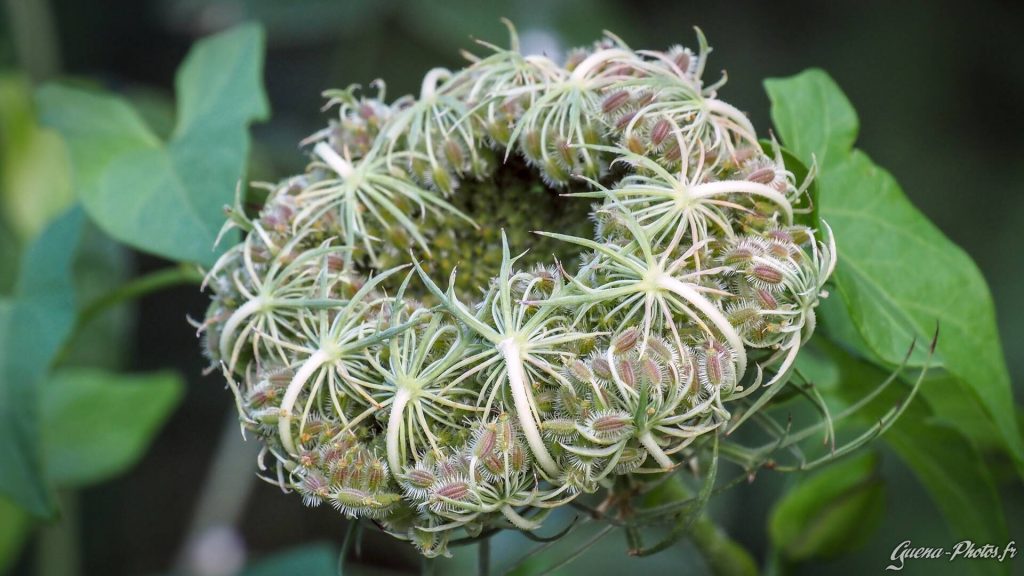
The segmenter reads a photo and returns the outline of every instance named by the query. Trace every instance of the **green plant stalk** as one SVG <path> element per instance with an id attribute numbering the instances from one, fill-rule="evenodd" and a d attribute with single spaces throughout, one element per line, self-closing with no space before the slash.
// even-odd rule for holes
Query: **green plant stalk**
<path id="1" fill-rule="evenodd" d="M 77 576 L 80 572 L 80 555 L 79 544 L 80 536 L 78 527 L 79 517 L 78 494 L 74 491 L 61 491 L 58 496 L 60 503 L 61 515 L 58 521 L 43 527 L 39 534 L 37 549 L 37 573 L 41 576 Z"/>
<path id="2" fill-rule="evenodd" d="M 182 264 L 176 267 L 162 269 L 137 278 L 122 285 L 87 304 L 80 313 L 75 328 L 76 333 L 108 309 L 121 303 L 142 297 L 160 290 L 183 284 L 200 284 L 204 278 L 198 270 L 187 264 Z"/>

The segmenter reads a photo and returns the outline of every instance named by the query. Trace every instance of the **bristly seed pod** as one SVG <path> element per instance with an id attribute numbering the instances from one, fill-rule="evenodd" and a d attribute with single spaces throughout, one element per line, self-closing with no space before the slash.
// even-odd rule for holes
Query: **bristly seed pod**
<path id="1" fill-rule="evenodd" d="M 629 92 L 625 90 L 620 90 L 607 95 L 602 102 L 602 112 L 606 115 L 610 115 L 620 109 L 629 102 L 631 97 Z"/>
<path id="2" fill-rule="evenodd" d="M 598 357 L 594 357 L 590 362 L 593 373 L 599 379 L 607 382 L 612 380 L 613 376 L 608 362 L 604 358 Z"/>
<path id="3" fill-rule="evenodd" d="M 633 350 L 638 342 L 640 335 L 640 331 L 634 327 L 630 327 L 616 335 L 612 340 L 611 347 L 616 355 L 623 355 Z"/>
<path id="4" fill-rule="evenodd" d="M 595 414 L 587 420 L 585 427 L 590 436 L 603 443 L 615 443 L 632 434 L 634 430 L 632 419 L 630 415 L 621 411 L 605 411 Z"/>
<path id="5" fill-rule="evenodd" d="M 726 392 L 732 389 L 735 384 L 735 370 L 733 358 L 733 353 L 726 344 L 713 339 L 707 341 L 699 348 L 698 365 L 698 371 L 701 383 L 709 394 L 719 390 Z"/>

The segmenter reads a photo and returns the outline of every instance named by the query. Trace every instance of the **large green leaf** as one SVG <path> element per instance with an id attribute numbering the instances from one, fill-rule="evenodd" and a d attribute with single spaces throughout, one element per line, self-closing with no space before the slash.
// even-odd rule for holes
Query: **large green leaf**
<path id="1" fill-rule="evenodd" d="M 54 509 L 42 468 L 39 430 L 37 389 L 58 350 L 72 329 L 75 311 L 74 287 L 71 267 L 84 220 L 82 210 L 75 207 L 52 223 L 28 249 L 24 256 L 14 294 L 9 298 L 0 299 L 0 463 L 0 493 L 9 497 L 16 503 L 37 516 L 49 516 Z"/>
<path id="2" fill-rule="evenodd" d="M 971 258 L 937 229 L 906 197 L 893 177 L 858 150 L 851 150 L 857 127 L 856 114 L 838 87 L 823 71 L 811 70 L 791 78 L 765 81 L 772 104 L 772 117 L 785 144 L 806 162 L 816 157 L 820 164 L 820 214 L 835 232 L 839 256 L 834 282 L 860 337 L 873 354 L 889 365 L 898 364 L 913 340 L 927 341 L 938 324 L 941 328 L 937 358 L 960 385 L 924 393 L 934 401 L 936 394 L 949 394 L 963 402 L 977 402 L 991 420 L 1008 450 L 1024 473 L 1024 448 L 1014 411 L 1013 396 L 996 325 L 994 307 L 987 284 Z M 919 364 L 924 356 L 919 354 L 912 363 Z M 946 406 L 953 402 L 934 402 Z"/>
<path id="3" fill-rule="evenodd" d="M 803 161 L 809 163 L 814 161 L 822 170 L 840 161 L 848 155 L 855 141 L 859 127 L 859 121 L 855 111 L 847 98 L 838 88 L 826 72 L 818 69 L 811 69 L 792 77 L 781 79 L 767 79 L 764 84 L 772 103 L 771 114 L 773 122 L 788 149 L 792 151 Z"/>
<path id="4" fill-rule="evenodd" d="M 74 186 L 91 217 L 113 237 L 142 250 L 173 259 L 211 264 L 217 255 L 212 246 L 224 219 L 222 207 L 231 203 L 238 180 L 244 177 L 250 143 L 247 125 L 268 115 L 268 106 L 262 86 L 263 34 L 257 26 L 245 25 L 197 43 L 179 69 L 176 80 L 178 113 L 176 127 L 168 141 L 161 141 L 127 102 L 116 96 L 55 85 L 46 86 L 39 91 L 38 98 L 43 123 L 55 127 L 66 138 L 71 154 Z"/>
<path id="5" fill-rule="evenodd" d="M 771 513 L 769 532 L 773 543 L 791 561 L 834 557 L 856 549 L 865 544 L 878 526 L 884 514 L 884 484 L 878 472 L 879 461 L 876 453 L 867 452 L 861 456 L 830 467 L 802 481 L 778 502 Z"/>
<path id="6" fill-rule="evenodd" d="M 47 472 L 53 482 L 62 487 L 79 487 L 104 480 L 123 472 L 135 463 L 181 399 L 184 385 L 178 374 L 168 372 L 140 375 L 119 374 L 102 370 L 81 368 L 58 371 L 41 390 L 42 402 L 43 444 Z"/>

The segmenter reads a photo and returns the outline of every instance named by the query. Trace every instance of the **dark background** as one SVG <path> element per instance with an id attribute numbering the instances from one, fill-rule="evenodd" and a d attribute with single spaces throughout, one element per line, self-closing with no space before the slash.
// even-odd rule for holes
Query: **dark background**
<path id="1" fill-rule="evenodd" d="M 472 48 L 471 35 L 504 44 L 505 32 L 497 18 L 507 16 L 517 24 L 525 44 L 566 48 L 591 42 L 607 27 L 635 48 L 664 48 L 676 43 L 696 47 L 692 26 L 702 27 L 714 49 L 708 75 L 727 68 L 730 81 L 720 94 L 749 114 L 762 134 L 770 127 L 762 80 L 815 66 L 827 69 L 847 94 L 862 118 L 859 146 L 895 174 L 914 203 L 978 262 L 994 293 L 1002 339 L 1018 399 L 1024 379 L 1024 258 L 1021 254 L 1024 219 L 1024 112 L 1023 4 L 967 2 L 610 2 L 557 1 L 359 2 L 248 0 L 205 2 L 198 0 L 51 0 L 60 75 L 88 78 L 111 89 L 153 101 L 155 120 L 173 93 L 173 73 L 194 40 L 248 18 L 262 22 L 269 33 L 265 80 L 273 112 L 272 120 L 254 128 L 253 178 L 275 179 L 301 169 L 305 161 L 296 144 L 327 120 L 319 111 L 321 90 L 385 78 L 390 99 L 417 90 L 422 73 L 435 66 L 460 66 L 459 48 Z M 223 435 L 233 408 L 219 376 L 200 376 L 205 364 L 185 315 L 202 316 L 205 298 L 193 288 L 180 288 L 144 299 L 136 311 L 137 338 L 129 338 L 122 353 L 128 369 L 176 368 L 189 379 L 188 396 L 143 461 L 128 475 L 81 493 L 77 518 L 83 574 L 141 574 L 165 572 L 177 562 L 190 532 L 205 524 L 236 520 L 251 558 L 312 541 L 341 541 L 345 523 L 329 508 L 309 512 L 294 498 L 258 482 L 238 517 L 229 501 L 248 490 L 252 459 L 246 454 L 196 520 L 196 507 L 222 436 L 234 440 L 237 428 Z M 807 567 L 806 573 L 872 573 L 880 570 L 896 542 L 909 538 L 939 546 L 954 542 L 918 483 L 892 457 L 884 460 L 891 504 L 884 525 L 859 554 L 826 566 Z M 765 514 L 784 480 L 765 473 L 751 486 L 716 501 L 713 512 L 732 535 L 761 559 L 766 551 Z M 608 539 L 571 570 L 597 575 L 644 567 L 674 572 L 692 563 L 685 545 L 651 561 L 628 559 L 622 541 Z M 418 566 L 411 549 L 370 534 L 365 544 L 369 562 L 406 572 Z M 0 26 L 0 70 L 22 66 L 13 48 L 10 20 Z M 495 559 L 510 558 L 527 541 L 512 536 L 500 540 Z M 1012 534 L 1020 535 L 1021 501 L 1011 498 L 1006 508 Z M 165 265 L 151 257 L 133 255 L 134 268 L 140 273 Z M 21 570 L 31 571 L 34 561 L 31 548 L 20 563 Z"/>

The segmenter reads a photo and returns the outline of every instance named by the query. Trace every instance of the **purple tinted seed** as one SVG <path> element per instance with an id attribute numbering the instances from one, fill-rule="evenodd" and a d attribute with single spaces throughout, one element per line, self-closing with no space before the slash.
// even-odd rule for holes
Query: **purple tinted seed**
<path id="1" fill-rule="evenodd" d="M 621 90 L 608 95 L 602 102 L 602 112 L 605 114 L 609 114 L 620 108 L 630 100 L 630 95 L 626 90 Z"/>
<path id="2" fill-rule="evenodd" d="M 765 167 L 754 170 L 746 176 L 746 180 L 763 184 L 767 184 L 771 182 L 775 179 L 775 170 L 772 168 Z"/>
<path id="3" fill-rule="evenodd" d="M 650 135 L 651 144 L 656 147 L 660 146 L 668 136 L 671 130 L 671 123 L 666 119 L 661 119 L 652 127 Z"/>
<path id="4" fill-rule="evenodd" d="M 757 279 L 770 284 L 778 284 L 782 282 L 783 276 L 781 272 L 773 267 L 766 265 L 756 265 L 751 269 L 751 274 Z"/>
<path id="5" fill-rule="evenodd" d="M 439 487 L 435 490 L 435 494 L 442 497 L 454 500 L 462 500 L 466 498 L 470 491 L 468 483 L 464 481 L 453 481 Z"/>

